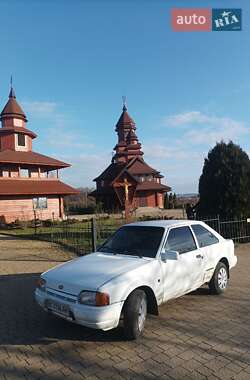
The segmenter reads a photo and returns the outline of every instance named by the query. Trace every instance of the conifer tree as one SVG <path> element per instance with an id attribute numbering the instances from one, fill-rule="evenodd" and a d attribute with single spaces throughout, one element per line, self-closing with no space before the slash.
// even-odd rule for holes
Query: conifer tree
<path id="1" fill-rule="evenodd" d="M 164 209 L 168 209 L 169 207 L 169 200 L 168 193 L 166 193 L 164 199 Z"/>
<path id="2" fill-rule="evenodd" d="M 199 189 L 200 199 L 197 210 L 199 216 L 208 217 L 218 215 L 223 218 L 239 218 L 245 216 L 250 216 L 250 161 L 248 155 L 242 150 L 240 146 L 236 145 L 231 141 L 228 144 L 222 141 L 216 144 L 214 148 L 210 150 L 204 164 L 202 174 L 199 181 Z"/>
<path id="3" fill-rule="evenodd" d="M 173 209 L 173 195 L 171 192 L 169 195 L 169 209 Z"/>
<path id="4" fill-rule="evenodd" d="M 174 193 L 173 196 L 173 208 L 175 209 L 177 206 L 177 200 L 176 193 Z"/>

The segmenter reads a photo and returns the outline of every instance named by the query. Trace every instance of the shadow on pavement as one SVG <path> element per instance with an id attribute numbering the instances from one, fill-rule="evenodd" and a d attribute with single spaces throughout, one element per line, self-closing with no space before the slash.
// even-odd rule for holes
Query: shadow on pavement
<path id="1" fill-rule="evenodd" d="M 211 293 L 209 288 L 207 287 L 209 286 L 204 285 L 204 287 L 199 288 L 187 294 L 187 295 L 196 296 L 194 295 L 201 296 L 203 295 L 208 296 L 213 294 Z"/>
<path id="2" fill-rule="evenodd" d="M 50 316 L 37 305 L 34 299 L 34 293 L 36 281 L 39 277 L 39 273 L 30 273 L 28 274 L 6 275 L 0 275 L 0 310 L 1 314 L 0 333 L 0 345 L 31 345 L 38 344 L 47 345 L 59 340 L 92 341 L 124 341 L 121 328 L 105 332 L 89 329 L 82 326 L 76 325 L 54 316 Z"/>

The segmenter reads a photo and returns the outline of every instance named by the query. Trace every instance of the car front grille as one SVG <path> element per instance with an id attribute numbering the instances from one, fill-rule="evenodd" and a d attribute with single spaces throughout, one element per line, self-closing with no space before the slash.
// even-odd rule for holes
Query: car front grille
<path id="1" fill-rule="evenodd" d="M 65 293 L 60 292 L 56 291 L 57 292 L 46 289 L 46 293 L 49 295 L 54 297 L 63 301 L 69 302 L 74 304 L 77 303 L 77 298 L 74 298 L 70 297 Z"/>

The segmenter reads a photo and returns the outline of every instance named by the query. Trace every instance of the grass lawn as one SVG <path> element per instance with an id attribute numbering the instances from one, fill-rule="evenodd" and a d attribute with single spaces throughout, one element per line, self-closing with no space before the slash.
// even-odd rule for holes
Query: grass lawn
<path id="1" fill-rule="evenodd" d="M 7 228 L 0 230 L 0 233 L 27 238 L 43 240 L 61 244 L 76 251 L 81 254 L 90 252 L 92 249 L 92 228 L 91 221 L 84 221 L 72 223 L 68 223 L 64 222 L 52 225 L 47 227 L 43 226 L 31 227 Z M 120 220 L 108 218 L 110 219 L 96 220 L 96 229 L 97 245 L 99 245 L 105 241 L 113 232 L 125 222 L 124 219 Z"/>

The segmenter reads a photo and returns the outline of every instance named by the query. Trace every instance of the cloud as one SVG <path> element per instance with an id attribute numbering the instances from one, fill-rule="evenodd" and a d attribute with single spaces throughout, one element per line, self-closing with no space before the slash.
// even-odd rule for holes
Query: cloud
<path id="1" fill-rule="evenodd" d="M 76 126 L 77 122 L 74 116 L 62 109 L 61 105 L 55 102 L 45 101 L 37 101 L 23 101 L 22 103 L 25 110 L 31 120 L 36 119 L 37 122 L 43 123 L 42 129 L 40 135 L 40 139 L 46 139 L 46 144 L 59 149 L 61 148 L 76 149 L 76 148 L 83 149 L 93 149 L 95 145 L 88 141 L 88 139 Z M 46 119 L 46 123 L 44 126 L 44 119 Z"/>
<path id="2" fill-rule="evenodd" d="M 45 118 L 51 125 L 56 128 L 72 127 L 73 123 L 75 123 L 75 118 L 69 113 L 65 111 L 64 107 L 62 111 L 62 105 L 55 102 L 45 101 L 35 100 L 37 101 L 22 101 L 23 108 L 24 108 L 27 114 L 29 119 L 33 120 L 34 119 L 44 121 Z"/>
<path id="3" fill-rule="evenodd" d="M 62 179 L 74 186 L 79 187 L 86 186 L 95 188 L 95 184 L 92 179 L 96 178 L 111 162 L 111 155 L 105 152 L 101 152 L 98 154 L 81 154 L 77 156 L 73 155 L 65 155 L 61 156 L 61 159 L 72 164 L 72 167 L 62 171 Z"/>
<path id="4" fill-rule="evenodd" d="M 164 123 L 169 126 L 182 126 L 184 125 L 198 123 L 198 124 L 206 122 L 211 121 L 211 117 L 209 117 L 203 114 L 199 111 L 190 111 L 192 112 L 188 112 L 180 114 L 168 116 L 164 118 Z"/>
<path id="5" fill-rule="evenodd" d="M 39 151 L 73 165 L 71 167 L 60 171 L 60 176 L 65 182 L 77 187 L 84 186 L 95 187 L 93 180 L 98 175 L 111 163 L 111 154 L 108 152 L 102 152 L 93 144 L 79 127 L 79 120 L 75 119 L 75 115 L 69 112 L 59 104 L 55 102 L 35 100 L 37 101 L 23 101 L 21 102 L 30 120 L 36 119 L 36 124 L 40 125 L 39 140 L 40 147 Z M 44 122 L 46 118 L 46 123 Z"/>
<path id="6" fill-rule="evenodd" d="M 164 176 L 163 181 L 173 188 L 173 191 L 180 192 L 197 192 L 199 178 L 201 174 L 204 160 L 210 148 L 216 144 L 216 142 L 223 140 L 225 141 L 232 140 L 240 143 L 246 135 L 250 133 L 250 130 L 245 123 L 226 116 L 222 117 L 206 114 L 200 111 L 192 111 L 169 116 L 163 119 L 163 126 L 171 127 L 172 134 L 167 137 L 159 137 L 145 142 L 143 149 L 145 153 L 145 160 L 156 169 L 161 171 Z M 165 127 L 160 130 L 165 132 Z"/>
<path id="7" fill-rule="evenodd" d="M 38 118 L 49 118 L 54 115 L 57 111 L 57 103 L 53 102 L 45 101 L 23 101 L 22 103 L 24 108 L 27 113 L 31 115 L 31 117 Z"/>
<path id="8" fill-rule="evenodd" d="M 227 141 L 237 139 L 242 136 L 250 132 L 245 123 L 233 119 L 228 117 L 220 117 L 207 115 L 199 111 L 191 111 L 185 113 L 164 117 L 164 125 L 168 126 L 177 127 L 185 127 L 190 129 L 184 133 L 183 138 L 186 142 L 193 144 L 198 144 L 211 145 L 221 140 Z"/>
<path id="9" fill-rule="evenodd" d="M 200 154 L 201 153 L 195 151 L 187 146 L 185 146 L 184 142 L 179 141 L 177 140 L 173 140 L 175 141 L 171 141 L 171 145 L 169 142 L 165 145 L 160 142 L 155 141 L 151 141 L 151 143 L 149 144 L 145 144 L 143 150 L 147 159 L 148 158 L 155 160 L 159 159 L 160 160 L 167 159 L 171 160 L 180 161 L 187 159 L 193 158 L 193 159 L 198 157 L 196 156 Z"/>
<path id="10" fill-rule="evenodd" d="M 60 128 L 60 138 L 58 138 L 58 128 L 49 128 L 47 132 L 48 140 L 48 144 L 54 147 L 63 148 L 68 148 L 72 149 L 76 148 L 87 149 L 92 149 L 96 146 L 94 144 L 87 142 L 87 137 L 86 137 L 78 132 L 77 130 L 73 132 L 73 130 L 69 131 L 66 129 Z"/>

